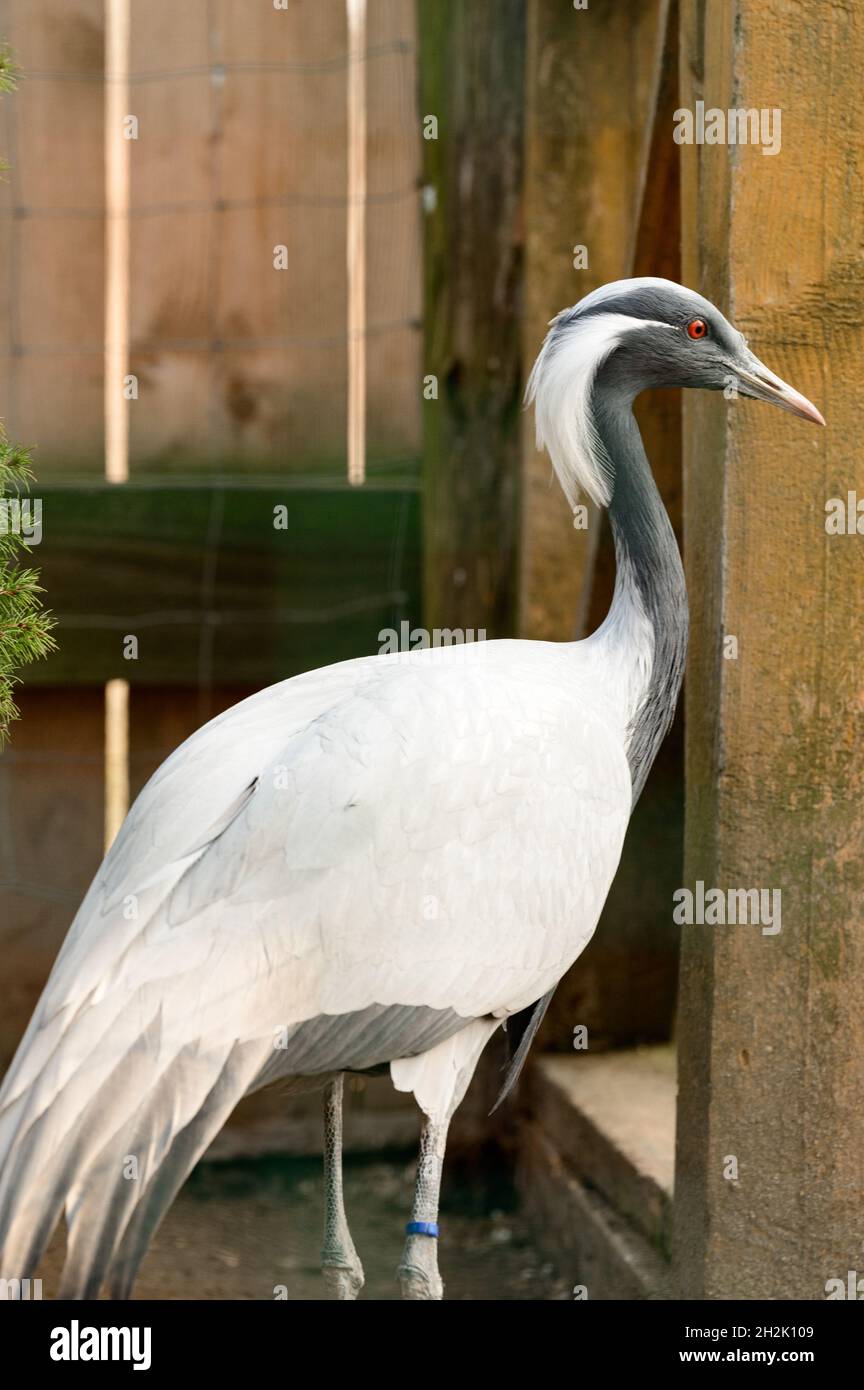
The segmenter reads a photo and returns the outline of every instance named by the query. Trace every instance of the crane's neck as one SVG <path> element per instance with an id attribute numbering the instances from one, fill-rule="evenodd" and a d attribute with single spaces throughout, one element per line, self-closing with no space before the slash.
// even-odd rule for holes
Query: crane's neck
<path id="1" fill-rule="evenodd" d="M 627 745 L 635 804 L 662 741 L 671 725 L 684 673 L 689 618 L 684 573 L 674 532 L 652 475 L 632 409 L 632 397 L 607 382 L 605 390 L 601 375 L 593 390 L 592 415 L 597 438 L 607 456 L 614 479 L 609 511 L 616 552 L 616 583 L 609 615 L 592 640 L 601 645 L 613 671 L 617 668 L 626 687 Z"/>

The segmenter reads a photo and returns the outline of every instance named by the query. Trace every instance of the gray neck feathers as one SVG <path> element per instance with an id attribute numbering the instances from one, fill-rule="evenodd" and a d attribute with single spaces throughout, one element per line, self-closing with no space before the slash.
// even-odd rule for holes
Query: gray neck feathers
<path id="1" fill-rule="evenodd" d="M 616 552 L 616 585 L 609 622 L 627 627 L 628 611 L 639 605 L 653 632 L 653 657 L 647 688 L 630 722 L 627 754 L 633 783 L 633 804 L 637 800 L 660 745 L 672 723 L 684 672 L 689 622 L 685 579 L 674 532 L 654 481 L 631 406 L 633 392 L 617 376 L 614 356 L 598 375 L 591 395 L 591 409 L 598 439 L 607 456 L 606 465 L 614 479 L 609 511 Z"/>

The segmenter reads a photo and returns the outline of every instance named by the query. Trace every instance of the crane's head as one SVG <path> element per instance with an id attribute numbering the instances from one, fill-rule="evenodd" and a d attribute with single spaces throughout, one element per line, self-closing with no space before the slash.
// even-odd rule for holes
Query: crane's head
<path id="1" fill-rule="evenodd" d="M 612 282 L 595 291 L 554 319 L 528 383 L 527 399 L 536 401 L 538 447 L 547 447 L 571 502 L 580 487 L 601 504 L 609 501 L 609 481 L 600 465 L 596 418 L 597 394 L 602 391 L 607 410 L 611 401 L 623 408 L 643 389 L 662 387 L 684 387 L 723 391 L 730 398 L 743 396 L 770 403 L 820 425 L 826 424 L 817 407 L 768 369 L 750 350 L 745 339 L 710 301 L 672 281 L 656 278 L 636 278 Z"/>

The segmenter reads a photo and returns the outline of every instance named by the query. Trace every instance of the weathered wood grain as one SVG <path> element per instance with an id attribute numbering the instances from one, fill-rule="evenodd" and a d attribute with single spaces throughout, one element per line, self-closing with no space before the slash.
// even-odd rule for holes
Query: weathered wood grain
<path id="1" fill-rule="evenodd" d="M 47 472 L 59 456 L 68 468 L 101 472 L 103 428 L 102 372 L 104 279 L 103 0 L 46 0 L 35 6 L 23 0 L 4 0 L 0 7 L 0 37 L 9 44 L 22 75 L 17 89 L 0 101 L 0 156 L 10 164 L 7 177 L 0 182 L 0 219 L 3 253 L 0 263 L 0 299 L 5 305 L 0 352 L 0 415 L 14 439 L 42 447 L 37 462 Z"/>
<path id="2" fill-rule="evenodd" d="M 682 9 L 682 107 L 704 98 L 708 105 L 782 109 L 782 151 L 768 158 L 756 147 L 684 146 L 684 276 L 729 312 L 764 362 L 818 403 L 829 423 L 825 432 L 755 403 L 688 394 L 685 405 L 685 555 L 695 625 L 687 683 L 687 804 L 685 884 L 776 888 L 782 891 L 782 932 L 768 937 L 752 926 L 683 928 L 679 1054 L 681 1058 L 676 1189 L 677 1257 L 680 1287 L 688 1298 L 821 1299 L 827 1282 L 861 1266 L 864 1127 L 864 764 L 861 760 L 864 574 L 860 536 L 826 536 L 825 500 L 860 486 L 860 379 L 864 360 L 862 156 L 864 129 L 858 79 L 864 59 L 864 15 L 842 2 L 806 7 L 767 0 L 759 5 L 685 0 Z M 738 660 L 723 660 L 723 636 L 738 638 Z M 738 1159 L 738 1180 L 723 1178 L 727 1155 Z"/>
<path id="3" fill-rule="evenodd" d="M 669 0 L 600 1 L 579 12 L 554 0 L 529 0 L 528 15 L 525 177 L 525 310 L 522 335 L 524 372 L 531 368 L 551 317 L 601 284 L 631 273 L 661 75 Z M 520 598 L 520 634 L 544 640 L 571 640 L 586 629 L 594 561 L 602 531 L 602 518 L 589 503 L 588 529 L 574 530 L 572 516 L 553 476 L 549 459 L 534 448 L 533 418 L 527 413 L 523 421 Z M 574 247 L 587 247 L 588 268 L 574 269 Z"/>
<path id="4" fill-rule="evenodd" d="M 296 0 L 285 10 L 233 0 L 150 0 L 132 5 L 129 112 L 138 122 L 138 138 L 130 141 L 131 371 L 138 379 L 138 399 L 128 402 L 132 474 L 314 471 L 337 478 L 344 469 L 346 396 L 346 40 L 344 4 Z M 103 472 L 104 138 L 104 0 L 0 0 L 0 35 L 10 42 L 23 76 L 18 92 L 0 102 L 0 153 L 12 166 L 0 190 L 0 414 L 14 437 L 36 446 L 39 476 L 60 481 Z M 372 5 L 367 56 L 369 199 L 367 423 L 370 467 L 396 468 L 417 456 L 420 434 L 420 307 L 419 136 L 415 96 L 416 18 L 412 0 Z M 285 269 L 273 267 L 276 246 L 286 246 Z"/>
<path id="5" fill-rule="evenodd" d="M 428 625 L 486 629 L 490 638 L 511 635 L 515 620 L 514 574 L 517 533 L 518 425 L 521 395 L 519 320 L 520 297 L 524 17 L 522 0 L 479 0 L 467 6 L 459 0 L 420 0 L 421 114 L 438 116 L 438 139 L 424 140 L 424 181 L 436 203 L 425 221 L 425 330 L 423 374 L 437 377 L 438 398 L 424 401 L 425 543 L 425 604 Z"/>

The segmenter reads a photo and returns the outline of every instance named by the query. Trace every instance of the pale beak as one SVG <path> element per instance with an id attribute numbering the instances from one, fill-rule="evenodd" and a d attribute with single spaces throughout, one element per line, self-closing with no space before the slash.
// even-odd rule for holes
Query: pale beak
<path id="1" fill-rule="evenodd" d="M 825 427 L 826 422 L 817 407 L 805 397 L 769 370 L 753 355 L 749 353 L 746 367 L 736 361 L 733 365 L 734 376 L 742 388 L 740 394 L 773 404 L 795 415 Z"/>

